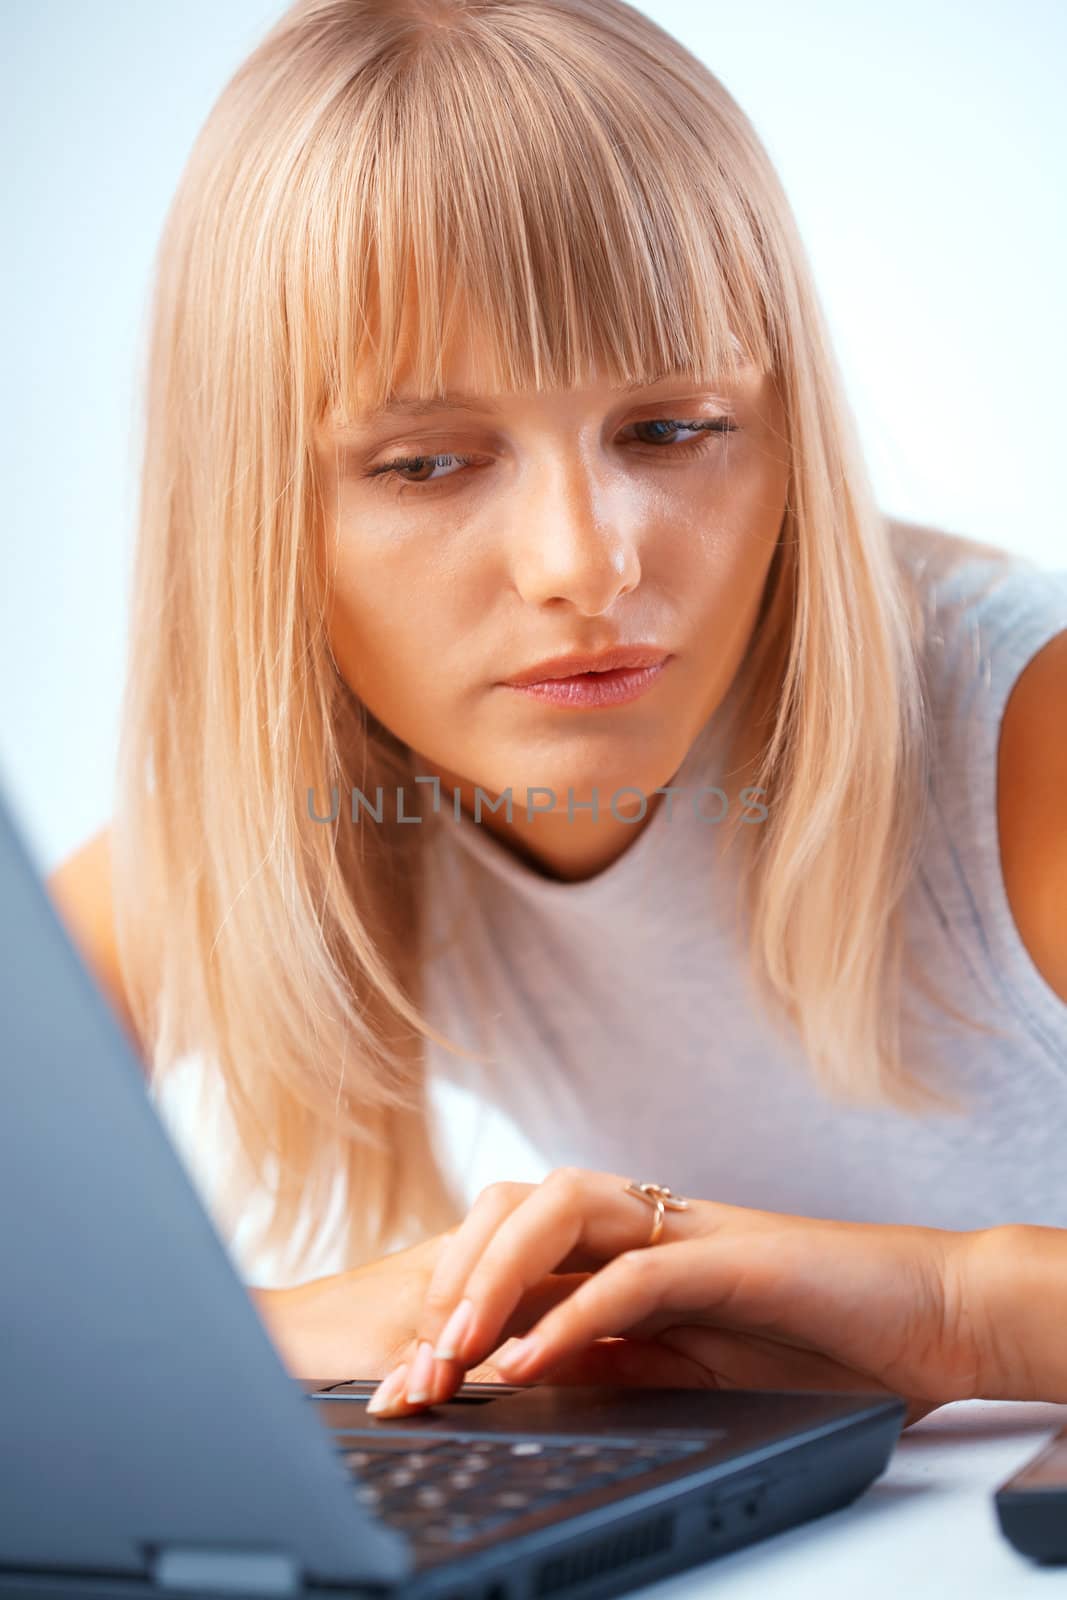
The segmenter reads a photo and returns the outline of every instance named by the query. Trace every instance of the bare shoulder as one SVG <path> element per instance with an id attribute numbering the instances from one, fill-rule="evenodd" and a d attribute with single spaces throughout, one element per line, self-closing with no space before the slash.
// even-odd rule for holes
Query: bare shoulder
<path id="1" fill-rule="evenodd" d="M 1012 688 L 1002 719 L 997 762 L 997 814 L 1001 864 L 1007 897 L 1019 934 L 1037 968 L 1055 992 L 1067 1002 L 1067 633 L 1064 629 L 1047 642 L 1028 663 Z"/>
<path id="2" fill-rule="evenodd" d="M 128 1002 L 116 941 L 111 870 L 111 825 L 105 825 L 62 861 L 48 876 L 45 884 L 76 946 L 111 1003 L 143 1062 L 143 1056 Z"/>

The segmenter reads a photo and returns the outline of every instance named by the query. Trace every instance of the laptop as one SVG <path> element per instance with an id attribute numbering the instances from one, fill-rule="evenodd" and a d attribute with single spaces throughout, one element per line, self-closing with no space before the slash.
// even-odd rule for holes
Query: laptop
<path id="1" fill-rule="evenodd" d="M 289 1376 L 153 1104 L 139 1060 L 66 931 L 0 785 L 0 971 L 4 1071 L 0 1142 L 0 1594 L 114 1600 L 163 1595 L 387 1597 L 452 1600 L 590 1600 L 623 1592 L 847 1505 L 883 1472 L 907 1414 L 903 1398 L 881 1395 L 467 1384 L 448 1402 L 409 1418 L 376 1420 L 365 1413 L 374 1375 L 297 1380 Z"/>

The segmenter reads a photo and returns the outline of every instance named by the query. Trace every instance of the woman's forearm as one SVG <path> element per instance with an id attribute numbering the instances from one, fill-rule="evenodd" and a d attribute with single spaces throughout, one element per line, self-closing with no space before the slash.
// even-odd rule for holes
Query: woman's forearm
<path id="1" fill-rule="evenodd" d="M 247 1286 L 247 1291 L 263 1323 L 283 1362 L 293 1376 L 302 1376 L 300 1357 L 293 1343 L 286 1321 L 287 1310 L 292 1298 L 292 1288 L 264 1288 Z M 317 1376 L 320 1374 L 306 1374 L 310 1376 Z"/>
<path id="2" fill-rule="evenodd" d="M 974 1241 L 972 1300 L 981 1324 L 988 1365 L 981 1377 L 982 1398 L 1067 1402 L 1067 1229 L 1035 1225 L 1013 1224 L 984 1230 Z"/>

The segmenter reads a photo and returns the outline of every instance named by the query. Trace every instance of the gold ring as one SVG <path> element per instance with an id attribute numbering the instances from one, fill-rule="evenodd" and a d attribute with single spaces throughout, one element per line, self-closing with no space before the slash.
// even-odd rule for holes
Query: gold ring
<path id="1" fill-rule="evenodd" d="M 645 1201 L 654 1207 L 655 1215 L 651 1232 L 645 1247 L 657 1244 L 663 1231 L 665 1210 L 689 1210 L 689 1203 L 686 1199 L 674 1195 L 670 1188 L 649 1183 L 638 1184 L 631 1182 L 625 1186 L 624 1192 L 631 1194 Z"/>

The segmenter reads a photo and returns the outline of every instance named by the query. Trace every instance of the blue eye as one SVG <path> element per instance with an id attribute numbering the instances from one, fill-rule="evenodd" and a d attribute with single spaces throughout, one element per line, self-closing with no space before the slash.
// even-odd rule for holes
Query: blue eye
<path id="1" fill-rule="evenodd" d="M 692 420 L 690 421 L 679 421 L 671 419 L 653 419 L 634 424 L 635 427 L 661 428 L 673 432 L 683 431 L 707 434 L 723 434 L 734 430 L 735 425 L 726 418 Z"/>
<path id="2" fill-rule="evenodd" d="M 382 486 L 386 487 L 385 479 L 392 477 L 398 482 L 387 486 L 400 493 L 409 488 L 419 491 L 422 486 L 431 486 L 457 474 L 453 472 L 445 472 L 445 479 L 427 477 L 404 479 L 400 474 L 448 467 L 450 463 L 463 467 L 474 465 L 478 458 L 449 452 L 436 454 L 394 458 L 367 472 L 365 477 L 382 480 Z M 673 419 L 651 419 L 632 424 L 636 428 L 660 429 L 672 435 L 681 432 L 695 433 L 699 436 L 678 446 L 671 438 L 644 447 L 659 456 L 699 453 L 711 445 L 713 435 L 724 435 L 735 430 L 737 425 L 725 417 L 711 419 L 701 419 L 681 421 Z"/>

